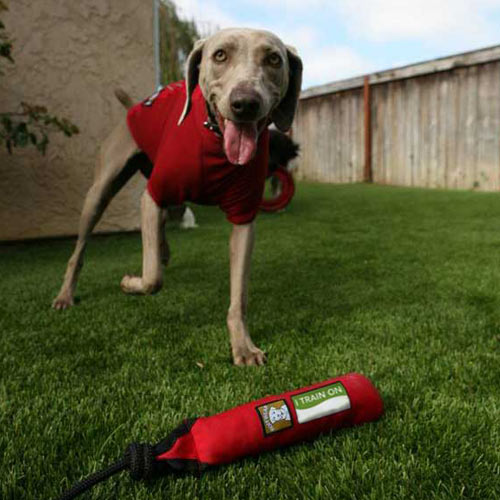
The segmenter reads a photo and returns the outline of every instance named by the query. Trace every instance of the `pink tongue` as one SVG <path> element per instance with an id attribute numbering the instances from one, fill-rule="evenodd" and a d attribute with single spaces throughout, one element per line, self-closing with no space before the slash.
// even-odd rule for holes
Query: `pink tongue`
<path id="1" fill-rule="evenodd" d="M 257 128 L 256 123 L 236 123 L 229 120 L 225 120 L 224 135 L 224 149 L 227 157 L 230 163 L 242 165 L 247 164 L 253 157 L 255 153 L 257 144 Z"/>

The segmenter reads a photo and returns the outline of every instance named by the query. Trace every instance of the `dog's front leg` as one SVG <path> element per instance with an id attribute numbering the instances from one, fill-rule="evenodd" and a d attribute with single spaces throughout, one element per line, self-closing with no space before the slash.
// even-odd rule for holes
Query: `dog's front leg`
<path id="1" fill-rule="evenodd" d="M 266 360 L 265 354 L 253 344 L 248 331 L 246 320 L 248 289 L 248 283 L 252 251 L 255 237 L 255 222 L 243 225 L 234 225 L 230 239 L 230 305 L 227 317 L 227 325 L 229 330 L 234 364 L 239 366 L 248 365 L 263 365 Z"/>
<path id="2" fill-rule="evenodd" d="M 164 265 L 168 259 L 169 254 L 168 245 L 164 236 L 164 231 L 165 215 L 163 210 L 157 206 L 146 189 L 141 199 L 141 229 L 143 249 L 143 269 L 142 276 L 132 276 L 128 275 L 124 276 L 121 283 L 121 287 L 124 292 L 131 294 L 153 294 L 160 290 L 162 286 Z"/>

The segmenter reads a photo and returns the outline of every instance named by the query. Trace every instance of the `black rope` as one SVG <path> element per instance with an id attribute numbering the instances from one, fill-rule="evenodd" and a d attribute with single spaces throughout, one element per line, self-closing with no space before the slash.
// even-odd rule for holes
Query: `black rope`
<path id="1" fill-rule="evenodd" d="M 155 459 L 154 448 L 152 445 L 143 443 L 132 443 L 127 448 L 123 458 L 106 468 L 93 474 L 85 479 L 77 483 L 70 489 L 63 494 L 58 500 L 71 500 L 90 489 L 95 485 L 124 470 L 129 469 L 130 475 L 134 480 L 148 479 L 152 476 L 154 469 L 154 463 Z"/>
<path id="2" fill-rule="evenodd" d="M 146 443 L 133 443 L 128 446 L 121 460 L 75 484 L 72 488 L 65 492 L 58 500 L 72 500 L 81 494 L 89 490 L 95 485 L 120 472 L 128 469 L 131 477 L 135 480 L 148 479 L 157 474 L 188 472 L 201 472 L 202 468 L 197 459 L 190 459 L 176 458 L 157 461 L 155 458 L 163 454 L 173 446 L 177 439 L 188 433 L 196 421 L 196 418 L 186 419 L 165 438 L 154 446 Z"/>

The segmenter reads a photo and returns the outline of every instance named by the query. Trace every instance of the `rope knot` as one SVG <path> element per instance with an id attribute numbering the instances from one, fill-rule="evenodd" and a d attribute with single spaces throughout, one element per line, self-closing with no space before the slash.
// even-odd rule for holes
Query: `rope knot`
<path id="1" fill-rule="evenodd" d="M 154 454 L 152 445 L 145 443 L 131 443 L 126 450 L 125 455 L 128 465 L 130 471 L 130 475 L 134 480 L 149 479 L 152 475 L 154 467 Z"/>

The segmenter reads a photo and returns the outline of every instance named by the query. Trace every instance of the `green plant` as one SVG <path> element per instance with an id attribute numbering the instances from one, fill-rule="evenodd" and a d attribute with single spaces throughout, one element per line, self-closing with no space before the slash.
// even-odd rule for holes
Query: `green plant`
<path id="1" fill-rule="evenodd" d="M 49 133 L 53 131 L 62 132 L 65 136 L 70 137 L 79 132 L 78 127 L 67 119 L 52 115 L 45 106 L 34 105 L 22 101 L 16 111 L 0 112 L 0 143 L 6 147 L 7 151 L 11 154 L 14 148 L 21 147 L 33 146 L 44 155 L 49 141 Z M 0 20 L 0 57 L 14 64 L 12 53 L 13 43 L 6 31 L 4 23 Z M 7 10 L 5 3 L 0 0 L 0 12 Z"/>

